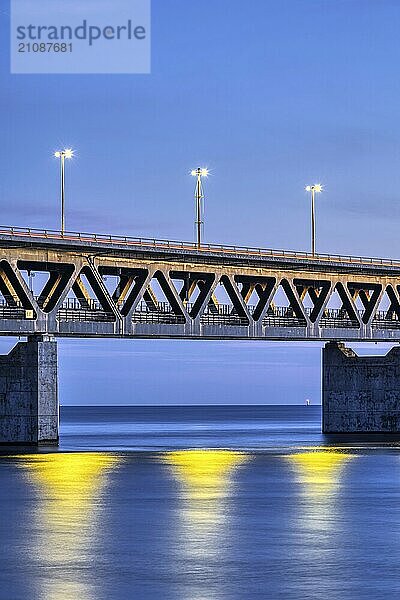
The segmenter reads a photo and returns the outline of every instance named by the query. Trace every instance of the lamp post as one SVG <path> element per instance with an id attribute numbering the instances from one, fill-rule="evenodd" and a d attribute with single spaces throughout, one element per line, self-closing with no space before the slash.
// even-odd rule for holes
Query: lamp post
<path id="1" fill-rule="evenodd" d="M 56 151 L 54 154 L 55 157 L 60 159 L 60 167 L 61 185 L 60 189 L 61 193 L 61 232 L 64 236 L 65 228 L 65 159 L 72 159 L 74 155 L 74 151 L 71 149 L 65 149 L 60 151 Z"/>
<path id="2" fill-rule="evenodd" d="M 196 211 L 196 218 L 195 222 L 197 235 L 197 247 L 200 248 L 201 246 L 201 230 L 204 223 L 202 219 L 202 215 L 203 209 L 202 203 L 204 199 L 204 191 L 202 182 L 202 178 L 208 176 L 209 172 L 206 168 L 198 168 L 191 171 L 191 175 L 197 178 L 196 183 L 195 193 Z"/>
<path id="3" fill-rule="evenodd" d="M 315 256 L 316 252 L 316 230 L 315 207 L 315 194 L 323 192 L 323 186 L 320 184 L 316 184 L 312 185 L 308 185 L 305 189 L 307 192 L 311 192 L 311 219 L 312 241 L 312 256 Z"/>

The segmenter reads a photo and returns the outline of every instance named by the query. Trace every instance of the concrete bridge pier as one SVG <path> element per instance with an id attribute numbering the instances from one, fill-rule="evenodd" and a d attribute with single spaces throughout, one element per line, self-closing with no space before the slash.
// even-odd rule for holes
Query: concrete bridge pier
<path id="1" fill-rule="evenodd" d="M 11 445 L 57 445 L 59 440 L 59 409 L 57 387 L 57 344 L 53 336 L 29 336 L 27 342 L 18 342 L 8 355 L 0 357 L 0 444 Z"/>
<path id="2" fill-rule="evenodd" d="M 339 342 L 328 342 L 323 349 L 322 381 L 323 433 L 400 433 L 400 347 L 394 347 L 385 356 L 358 356 L 355 352 Z"/>

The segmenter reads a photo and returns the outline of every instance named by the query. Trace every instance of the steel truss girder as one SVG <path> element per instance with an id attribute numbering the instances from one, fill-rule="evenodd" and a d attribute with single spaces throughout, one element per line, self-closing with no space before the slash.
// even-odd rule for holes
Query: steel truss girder
<path id="1" fill-rule="evenodd" d="M 180 261 L 165 261 L 91 254 L 83 252 L 55 251 L 27 247 L 3 249 L 0 253 L 0 335 L 40 333 L 78 337 L 93 336 L 280 339 L 400 340 L 400 275 L 372 275 L 348 273 L 332 273 L 327 269 L 311 273 L 301 268 L 296 270 L 282 266 L 263 268 L 250 266 L 190 264 Z M 33 291 L 27 281 L 31 272 L 44 274 L 48 278 L 41 289 Z M 224 289 L 228 304 L 222 304 L 219 289 Z M 329 306 L 335 296 L 338 301 L 336 308 Z M 114 278 L 114 286 L 108 285 L 107 278 Z M 279 297 L 285 298 L 284 306 L 279 304 Z M 386 307 L 379 309 L 385 297 Z"/>

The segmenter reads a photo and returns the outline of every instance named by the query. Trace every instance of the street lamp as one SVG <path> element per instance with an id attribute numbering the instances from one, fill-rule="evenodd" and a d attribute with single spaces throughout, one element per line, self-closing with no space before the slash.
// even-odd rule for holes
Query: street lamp
<path id="1" fill-rule="evenodd" d="M 315 209 L 315 194 L 323 192 L 323 186 L 320 184 L 315 184 L 313 185 L 309 185 L 304 189 L 308 192 L 311 192 L 311 212 L 312 246 L 312 256 L 315 256 L 316 252 L 315 247 L 316 230 Z"/>
<path id="2" fill-rule="evenodd" d="M 196 218 L 195 222 L 197 234 L 197 247 L 200 248 L 201 246 L 201 230 L 204 223 L 202 219 L 203 208 L 202 203 L 204 199 L 204 191 L 202 182 L 202 178 L 207 177 L 209 173 L 208 169 L 204 168 L 198 168 L 191 171 L 191 175 L 197 178 L 195 191 L 196 213 Z"/>
<path id="3" fill-rule="evenodd" d="M 65 229 L 65 159 L 72 159 L 74 155 L 74 151 L 69 148 L 60 151 L 56 151 L 54 154 L 55 157 L 60 159 L 60 165 L 61 169 L 60 173 L 61 177 L 61 232 L 63 236 Z"/>

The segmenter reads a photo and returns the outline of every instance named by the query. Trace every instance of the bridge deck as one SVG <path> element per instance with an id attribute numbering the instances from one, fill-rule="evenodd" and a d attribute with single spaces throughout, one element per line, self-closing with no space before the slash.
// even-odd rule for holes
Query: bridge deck
<path id="1" fill-rule="evenodd" d="M 159 256 L 166 260 L 192 259 L 199 263 L 222 264 L 230 263 L 234 264 L 275 265 L 280 263 L 284 265 L 292 265 L 309 270 L 321 270 L 321 267 L 328 272 L 337 271 L 348 271 L 386 273 L 400 273 L 400 260 L 392 259 L 332 254 L 318 254 L 314 256 L 310 253 L 297 251 L 212 244 L 202 244 L 201 249 L 191 242 L 89 233 L 69 232 L 62 233 L 52 230 L 0 226 L 0 247 L 13 246 L 47 248 L 66 250 L 95 250 L 102 253 L 128 256 L 145 254 L 155 257 Z"/>

